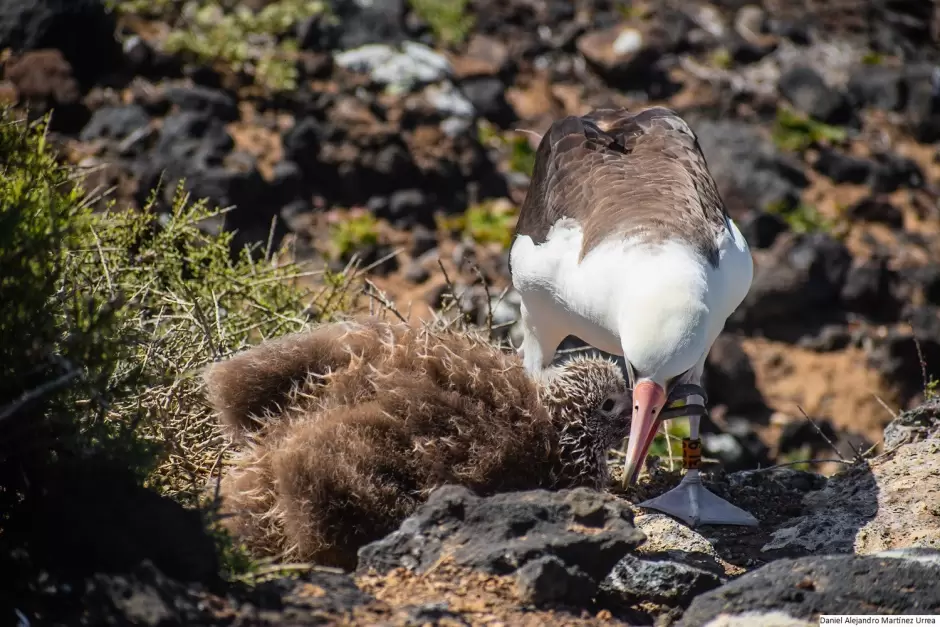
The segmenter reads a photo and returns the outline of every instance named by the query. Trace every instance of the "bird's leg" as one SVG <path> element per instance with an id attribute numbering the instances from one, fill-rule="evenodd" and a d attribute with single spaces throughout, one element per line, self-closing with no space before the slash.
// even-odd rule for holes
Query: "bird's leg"
<path id="1" fill-rule="evenodd" d="M 690 415 L 690 437 L 683 439 L 683 467 L 688 471 L 677 487 L 662 495 L 639 504 L 642 507 L 658 510 L 678 518 L 693 528 L 703 524 L 757 526 L 759 522 L 751 514 L 737 507 L 706 489 L 701 480 L 699 468 L 701 461 L 701 442 L 699 436 L 700 415 Z"/>

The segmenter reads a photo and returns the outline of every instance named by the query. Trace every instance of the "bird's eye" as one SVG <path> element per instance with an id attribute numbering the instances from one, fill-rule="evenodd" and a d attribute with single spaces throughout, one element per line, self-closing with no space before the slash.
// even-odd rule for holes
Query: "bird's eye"
<path id="1" fill-rule="evenodd" d="M 610 411 L 614 408 L 615 404 L 615 400 L 609 398 L 604 401 L 604 402 L 602 406 L 602 410 L 605 411 Z"/>

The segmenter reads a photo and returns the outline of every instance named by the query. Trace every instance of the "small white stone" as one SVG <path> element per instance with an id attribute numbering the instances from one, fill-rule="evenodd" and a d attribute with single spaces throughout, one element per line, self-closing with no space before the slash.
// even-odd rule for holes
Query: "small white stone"
<path id="1" fill-rule="evenodd" d="M 628 55 L 640 50 L 643 44 L 643 36 L 638 30 L 630 28 L 622 31 L 614 42 L 612 46 L 613 51 L 618 55 Z"/>

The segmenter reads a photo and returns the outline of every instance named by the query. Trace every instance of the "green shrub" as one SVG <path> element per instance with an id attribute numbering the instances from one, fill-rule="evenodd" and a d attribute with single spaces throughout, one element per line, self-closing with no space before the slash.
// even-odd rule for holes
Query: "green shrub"
<path id="1" fill-rule="evenodd" d="M 13 121 L 9 112 L 0 113 L 0 296 L 0 326 L 3 336 L 0 345 L 0 513 L 9 514 L 49 464 L 105 455 L 120 461 L 143 475 L 152 465 L 144 442 L 134 436 L 130 424 L 108 420 L 106 415 L 114 400 L 128 394 L 141 374 L 139 369 L 127 367 L 133 337 L 125 331 L 122 312 L 127 297 L 118 292 L 96 293 L 82 284 L 76 270 L 75 252 L 98 248 L 93 216 L 82 203 L 81 194 L 45 144 L 44 123 L 27 124 Z"/>
<path id="2" fill-rule="evenodd" d="M 109 460 L 135 471 L 141 482 L 190 506 L 210 504 L 211 484 L 226 463 L 226 444 L 202 394 L 202 367 L 261 339 L 305 328 L 310 323 L 329 318 L 350 303 L 346 297 L 351 279 L 334 275 L 316 293 L 297 284 L 306 272 L 288 260 L 288 250 L 260 255 L 249 250 L 231 251 L 231 233 L 208 234 L 199 224 L 216 214 L 202 202 L 190 202 L 180 187 L 169 215 L 159 216 L 151 210 L 94 212 L 88 207 L 70 169 L 59 164 L 45 143 L 44 126 L 13 121 L 9 111 L 0 112 L 0 255 L 0 443 L 0 554 L 10 555 L 16 540 L 3 533 L 3 522 L 40 487 L 50 468 L 86 460 Z M 233 548 L 224 556 L 235 569 L 242 567 Z"/>

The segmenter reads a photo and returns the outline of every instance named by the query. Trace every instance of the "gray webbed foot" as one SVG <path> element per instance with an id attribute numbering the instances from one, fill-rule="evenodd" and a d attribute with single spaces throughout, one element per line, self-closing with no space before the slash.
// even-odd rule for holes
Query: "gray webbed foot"
<path id="1" fill-rule="evenodd" d="M 703 484 L 698 470 L 690 470 L 677 487 L 662 495 L 639 504 L 642 507 L 658 510 L 677 518 L 693 528 L 702 525 L 727 525 L 756 526 L 760 523 L 753 515 L 709 491 Z"/>

